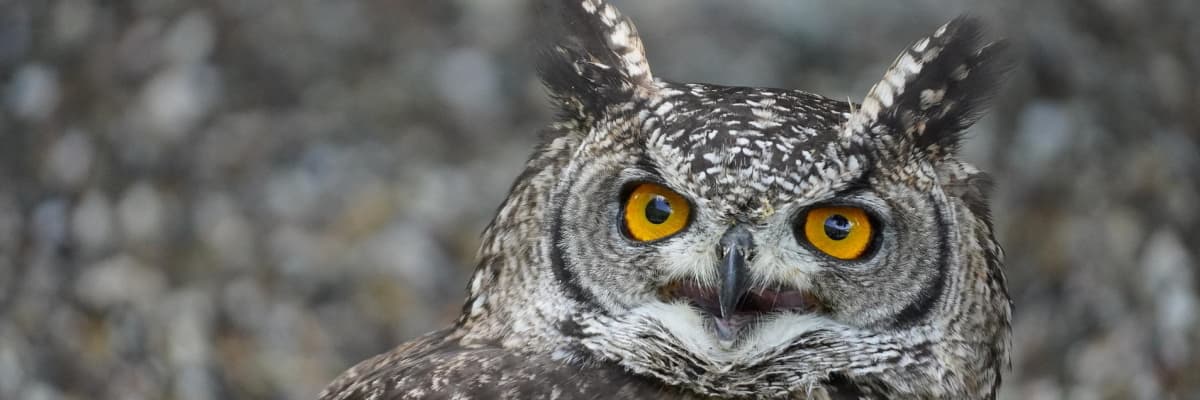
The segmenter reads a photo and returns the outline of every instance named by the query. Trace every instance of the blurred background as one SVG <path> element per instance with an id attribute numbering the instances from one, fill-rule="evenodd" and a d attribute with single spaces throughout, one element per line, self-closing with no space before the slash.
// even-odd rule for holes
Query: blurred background
<path id="1" fill-rule="evenodd" d="M 516 176 L 552 111 L 533 72 L 529 46 L 535 23 L 528 1 L 508 0 L 194 0 L 0 0 L 0 399 L 307 399 L 351 364 L 451 321 L 458 311 L 480 233 Z M 964 156 L 995 175 L 994 210 L 1015 305 L 1013 368 L 1004 381 L 1003 399 L 1200 399 L 1200 83 L 1200 2 L 1188 0 L 947 1 L 614 0 L 641 29 L 655 74 L 670 80 L 801 88 L 839 99 L 860 99 L 901 49 L 959 13 L 977 14 L 1025 55 L 992 113 L 973 130 Z"/>

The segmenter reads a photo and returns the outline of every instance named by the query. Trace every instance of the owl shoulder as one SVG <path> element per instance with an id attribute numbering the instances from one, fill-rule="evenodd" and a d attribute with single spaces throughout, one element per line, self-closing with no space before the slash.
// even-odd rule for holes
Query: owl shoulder
<path id="1" fill-rule="evenodd" d="M 414 340 L 385 353 L 364 361 L 345 372 L 327 387 L 320 395 L 320 400 L 495 399 L 599 399 L 692 398 L 690 395 L 627 372 L 618 366 L 604 363 L 571 363 L 543 354 L 529 354 L 488 344 L 464 345 L 448 337 L 443 330 Z"/>

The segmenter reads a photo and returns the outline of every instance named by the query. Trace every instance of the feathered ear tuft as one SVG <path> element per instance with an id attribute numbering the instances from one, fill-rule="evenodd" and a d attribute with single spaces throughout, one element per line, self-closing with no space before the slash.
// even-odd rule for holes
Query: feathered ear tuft
<path id="1" fill-rule="evenodd" d="M 939 160 L 956 153 L 963 132 L 978 120 L 1013 63 L 1005 41 L 980 46 L 979 42 L 982 34 L 981 22 L 973 18 L 959 17 L 941 27 L 931 36 L 920 40 L 900 54 L 881 80 L 870 91 L 861 106 L 848 122 L 843 133 L 849 140 L 880 139 L 897 156 Z"/>
<path id="2" fill-rule="evenodd" d="M 572 117 L 585 118 L 596 115 L 607 105 L 630 100 L 635 96 L 653 88 L 653 80 L 640 38 L 633 23 L 614 7 L 601 0 L 543 0 L 541 4 L 541 42 L 537 65 L 540 76 L 552 95 Z"/>

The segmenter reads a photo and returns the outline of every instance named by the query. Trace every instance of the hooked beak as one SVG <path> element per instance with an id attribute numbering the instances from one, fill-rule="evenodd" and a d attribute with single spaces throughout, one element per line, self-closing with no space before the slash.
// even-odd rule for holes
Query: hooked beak
<path id="1" fill-rule="evenodd" d="M 719 281 L 715 287 L 701 284 L 694 280 L 673 281 L 660 288 L 660 296 L 667 301 L 686 299 L 697 308 L 711 316 L 711 322 L 720 345 L 728 349 L 734 345 L 740 330 L 749 322 L 765 314 L 775 312 L 812 313 L 823 311 L 823 306 L 812 293 L 783 284 L 776 285 L 772 288 L 750 289 L 751 284 L 754 280 L 747 263 L 753 259 L 755 251 L 752 234 L 746 226 L 740 223 L 728 229 L 719 240 L 717 250 L 720 260 L 717 266 Z"/>
<path id="2" fill-rule="evenodd" d="M 749 272 L 746 266 L 746 262 L 754 248 L 751 233 L 744 225 L 739 223 L 728 230 L 721 238 L 719 244 L 719 249 L 722 259 L 718 272 L 720 281 L 718 292 L 719 311 L 722 319 L 727 319 L 731 317 L 738 304 L 748 292 L 750 279 Z"/>

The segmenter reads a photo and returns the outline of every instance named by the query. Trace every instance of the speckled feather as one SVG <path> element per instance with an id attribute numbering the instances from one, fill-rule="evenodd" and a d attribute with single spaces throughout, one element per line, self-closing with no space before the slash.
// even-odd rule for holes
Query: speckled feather
<path id="1" fill-rule="evenodd" d="M 461 317 L 453 327 L 419 338 L 349 369 L 320 395 L 325 400 L 536 398 L 557 399 L 636 398 L 994 398 L 1008 357 L 1010 308 L 1002 267 L 1002 252 L 993 237 L 986 196 L 987 176 L 954 157 L 962 132 L 974 122 L 1003 73 L 1003 45 L 979 45 L 980 25 L 971 19 L 956 19 L 904 51 L 859 106 L 795 90 L 673 83 L 653 77 L 632 21 L 600 0 L 547 1 L 541 17 L 547 42 L 540 50 L 538 69 L 560 112 L 484 235 Z M 732 343 L 717 342 L 698 309 L 659 298 L 655 289 L 678 278 L 713 285 L 716 238 L 733 223 L 747 224 L 759 246 L 752 262 L 757 286 L 785 285 L 813 292 L 827 307 L 815 314 L 780 313 L 758 322 Z M 875 210 L 886 223 L 877 255 L 849 264 L 812 254 L 792 236 L 791 223 L 806 207 L 826 202 L 847 202 Z M 638 181 L 660 182 L 690 200 L 695 214 L 688 227 L 671 239 L 649 244 L 629 243 L 617 229 L 621 188 Z"/>

